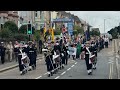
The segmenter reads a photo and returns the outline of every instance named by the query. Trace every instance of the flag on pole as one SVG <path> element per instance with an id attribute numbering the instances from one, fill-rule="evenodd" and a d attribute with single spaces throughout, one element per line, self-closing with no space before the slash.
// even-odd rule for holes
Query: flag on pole
<path id="1" fill-rule="evenodd" d="M 46 30 L 45 26 L 44 29 L 44 35 L 45 37 Z"/>
<path id="2" fill-rule="evenodd" d="M 51 28 L 52 32 L 52 40 L 54 43 L 54 30 L 55 29 Z"/>

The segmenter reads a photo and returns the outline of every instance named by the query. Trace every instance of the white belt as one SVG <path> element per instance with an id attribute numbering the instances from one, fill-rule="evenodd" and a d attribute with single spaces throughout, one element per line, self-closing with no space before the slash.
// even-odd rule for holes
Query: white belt
<path id="1" fill-rule="evenodd" d="M 21 55 L 23 54 L 19 54 L 17 55 Z"/>
<path id="2" fill-rule="evenodd" d="M 93 51 L 96 52 L 98 51 Z"/>
<path id="3" fill-rule="evenodd" d="M 33 51 L 28 51 L 31 52 L 35 52 Z"/>
<path id="4" fill-rule="evenodd" d="M 88 54 L 90 53 L 86 53 L 84 54 Z"/>

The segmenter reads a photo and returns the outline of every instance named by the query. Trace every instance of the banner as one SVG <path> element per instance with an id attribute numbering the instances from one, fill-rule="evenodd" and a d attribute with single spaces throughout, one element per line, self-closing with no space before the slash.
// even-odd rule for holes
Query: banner
<path id="1" fill-rule="evenodd" d="M 52 27 L 51 31 L 52 29 L 52 40 L 54 43 L 54 29 Z"/>
<path id="2" fill-rule="evenodd" d="M 74 51 L 74 48 L 72 47 L 68 47 L 69 55 L 73 55 Z"/>

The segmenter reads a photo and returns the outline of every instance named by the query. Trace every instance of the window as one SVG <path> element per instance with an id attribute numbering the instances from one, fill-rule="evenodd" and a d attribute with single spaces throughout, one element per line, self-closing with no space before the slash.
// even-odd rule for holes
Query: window
<path id="1" fill-rule="evenodd" d="M 40 11 L 40 19 L 42 19 L 42 11 Z"/>
<path id="2" fill-rule="evenodd" d="M 35 11 L 35 17 L 39 16 L 37 15 L 37 11 Z"/>

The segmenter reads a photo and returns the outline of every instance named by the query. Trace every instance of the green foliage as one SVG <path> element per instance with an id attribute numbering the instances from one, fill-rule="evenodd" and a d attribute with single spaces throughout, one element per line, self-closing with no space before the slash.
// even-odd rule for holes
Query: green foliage
<path id="1" fill-rule="evenodd" d="M 113 28 L 109 31 L 107 32 L 112 35 L 113 39 L 114 39 L 118 38 L 118 34 L 120 34 L 120 26 Z"/>
<path id="2" fill-rule="evenodd" d="M 59 30 L 55 30 L 54 33 L 56 35 L 60 35 L 61 33 L 61 31 Z"/>
<path id="3" fill-rule="evenodd" d="M 12 21 L 7 21 L 6 23 L 5 21 L 4 28 L 8 28 L 8 30 L 9 30 L 13 33 L 18 33 L 18 28 L 16 24 Z"/>
<path id="4" fill-rule="evenodd" d="M 19 33 L 26 34 L 27 34 L 27 25 L 22 25 L 19 29 Z"/>
<path id="5" fill-rule="evenodd" d="M 11 31 L 7 28 L 3 28 L 5 29 L 1 30 L 0 35 L 1 38 L 4 39 L 12 38 L 12 36 L 13 36 Z"/>
<path id="6" fill-rule="evenodd" d="M 84 29 L 82 27 L 78 26 L 75 25 L 74 27 L 74 31 L 75 30 L 79 31 L 77 32 L 83 34 L 84 33 Z"/>
<path id="7" fill-rule="evenodd" d="M 37 41 L 41 40 L 40 39 L 40 31 L 39 30 L 35 30 L 34 33 L 34 39 Z"/>
<path id="8" fill-rule="evenodd" d="M 90 30 L 90 35 L 93 36 L 100 36 L 100 32 L 98 31 L 96 31 L 92 30 L 91 32 Z"/>
<path id="9" fill-rule="evenodd" d="M 27 41 L 29 39 L 28 35 L 24 34 L 20 34 L 20 32 L 18 35 L 18 33 L 14 35 L 15 40 L 22 41 Z"/>

